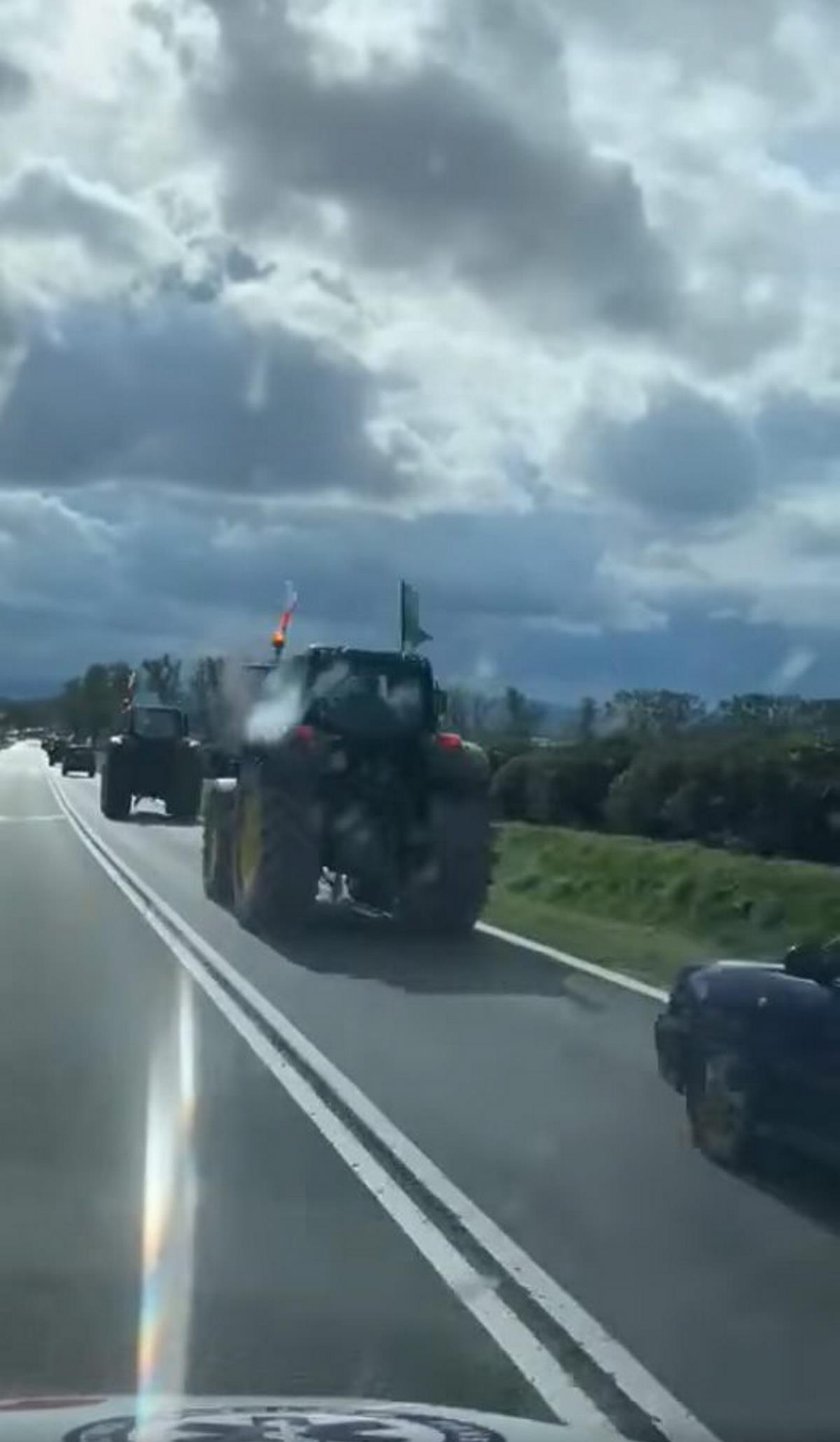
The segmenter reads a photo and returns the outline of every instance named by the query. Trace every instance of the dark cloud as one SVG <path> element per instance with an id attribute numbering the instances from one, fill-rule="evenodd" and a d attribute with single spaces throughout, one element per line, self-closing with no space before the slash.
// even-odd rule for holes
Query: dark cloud
<path id="1" fill-rule="evenodd" d="M 508 667 L 517 669 L 521 685 L 546 696 L 574 700 L 588 693 L 603 698 L 626 686 L 691 691 L 711 699 L 753 691 L 767 692 L 779 689 L 779 671 L 794 646 L 813 651 L 816 663 L 791 689 L 813 696 L 835 694 L 840 653 L 840 635 L 823 630 L 773 623 L 757 623 L 733 616 L 718 620 L 710 616 L 704 606 L 676 609 L 662 628 L 635 632 L 556 635 L 547 648 L 543 637 L 509 630 L 499 651 L 500 675 L 506 676 Z"/>
<path id="2" fill-rule="evenodd" d="M 227 209 L 233 228 L 283 219 L 291 205 L 337 201 L 346 213 L 352 244 L 367 263 L 397 269 L 422 267 L 437 273 L 452 271 L 490 297 L 516 302 L 545 325 L 580 319 L 626 330 L 662 329 L 670 323 L 673 298 L 671 270 L 665 252 L 648 224 L 639 187 L 627 165 L 597 159 L 588 153 L 569 122 L 540 141 L 526 135 L 491 97 L 443 64 L 427 62 L 408 72 L 380 63 L 360 75 L 329 74 L 304 32 L 293 25 L 282 3 L 271 7 L 248 0 L 232 5 L 215 2 L 221 38 L 218 68 L 194 93 L 197 112 L 214 145 L 227 157 Z"/>
<path id="3" fill-rule="evenodd" d="M 824 521 L 818 521 L 805 517 L 794 517 L 788 522 L 787 533 L 787 542 L 792 553 L 817 559 L 829 557 L 835 559 L 840 556 L 840 525 Z"/>
<path id="4" fill-rule="evenodd" d="M 196 242 L 187 247 L 192 253 L 190 263 L 176 262 L 163 268 L 158 281 L 160 291 L 185 297 L 195 303 L 208 303 L 218 300 L 228 286 L 243 284 L 267 278 L 276 268 L 272 262 L 260 262 L 249 252 L 239 245 L 214 246 L 206 242 Z"/>
<path id="5" fill-rule="evenodd" d="M 435 637 L 427 649 L 442 677 L 499 687 L 510 682 L 549 699 L 571 701 L 587 692 L 601 696 L 625 685 L 666 686 L 714 695 L 769 687 L 792 646 L 807 647 L 817 658 L 801 684 L 811 694 L 830 693 L 840 656 L 840 636 L 803 627 L 748 623 L 745 618 L 709 619 L 706 601 L 674 606 L 668 623 L 637 631 L 621 628 L 621 599 L 606 589 L 597 568 L 598 538 L 583 517 L 491 514 L 468 518 L 431 517 L 416 523 L 381 518 L 367 528 L 361 518 L 332 508 L 315 517 L 292 504 L 281 516 L 256 502 L 182 508 L 164 488 L 128 499 L 124 490 L 106 500 L 93 488 L 73 496 L 73 507 L 40 497 L 0 495 L 0 532 L 15 540 L 14 560 L 0 568 L 0 627 L 15 638 L 0 667 L 0 695 L 39 680 L 57 681 L 99 658 L 138 658 L 165 648 L 188 656 L 207 651 L 256 656 L 265 653 L 286 577 L 294 578 L 302 598 L 293 636 L 296 647 L 320 640 L 375 645 L 395 643 L 397 632 L 397 581 L 404 574 L 419 586 L 424 623 Z"/>
<path id="6" fill-rule="evenodd" d="M 225 268 L 228 279 L 235 284 L 264 279 L 274 271 L 275 267 L 272 263 L 259 263 L 255 257 L 238 245 L 231 245 L 227 250 L 225 256 Z"/>
<path id="7" fill-rule="evenodd" d="M 612 421 L 595 428 L 587 446 L 591 474 L 602 486 L 664 527 L 724 520 L 739 515 L 755 501 L 759 482 L 757 455 L 753 439 L 742 421 L 723 407 L 693 391 L 674 388 L 654 399 L 640 419 L 624 423 Z"/>
<path id="8" fill-rule="evenodd" d="M 769 394 L 764 401 L 756 421 L 756 435 L 770 462 L 784 466 L 786 470 L 797 465 L 840 459 L 840 401 L 833 403 L 825 402 L 801 392 Z"/>
<path id="9" fill-rule="evenodd" d="M 315 512 L 294 500 L 283 506 L 256 499 L 194 496 L 186 502 L 162 486 L 139 489 L 88 487 L 62 500 L 0 491 L 0 534 L 13 542 L 0 567 L 0 628 L 15 639 L 0 665 L 0 693 L 72 674 L 96 658 L 138 658 L 166 648 L 188 656 L 208 651 L 255 656 L 264 654 L 288 576 L 294 580 L 302 598 L 293 636 L 296 647 L 318 640 L 384 646 L 397 641 L 397 583 L 404 575 L 419 587 L 424 623 L 435 638 L 427 649 L 443 679 L 495 686 L 514 683 L 548 699 L 570 702 L 586 692 L 602 696 L 624 685 L 669 686 L 715 695 L 770 687 L 791 647 L 806 647 L 817 659 L 799 685 L 811 694 L 830 693 L 840 656 L 840 636 L 803 627 L 750 623 L 746 599 L 731 597 L 727 619 L 710 619 L 709 611 L 724 592 L 671 603 L 669 619 L 633 629 L 627 625 L 628 593 L 612 587 L 599 564 L 605 544 L 592 517 L 568 512 L 427 517 L 413 522 L 327 507 Z"/>
<path id="10" fill-rule="evenodd" d="M 142 308 L 81 308 L 63 318 L 59 337 L 45 329 L 35 331 L 0 420 L 0 477 L 8 484 L 78 485 L 99 478 L 163 479 L 170 482 L 231 491 L 315 493 L 333 488 L 384 499 L 394 496 L 407 484 L 367 440 L 364 428 L 374 400 L 369 377 L 360 366 L 325 353 L 312 342 L 278 328 L 259 339 L 215 309 L 172 299 Z"/>
<path id="11" fill-rule="evenodd" d="M 21 67 L 0 53 L 0 111 L 14 109 L 24 104 L 28 99 L 32 90 L 32 84 L 29 74 Z"/>
<path id="12" fill-rule="evenodd" d="M 14 567 L 0 568 L 0 625 L 14 621 L 16 671 L 32 665 L 32 674 L 43 674 L 46 657 L 71 670 L 97 656 L 148 654 L 150 647 L 167 647 L 188 654 L 209 650 L 262 654 L 289 576 L 302 596 L 294 633 L 297 645 L 319 640 L 377 645 L 396 642 L 398 581 L 405 575 L 420 588 L 425 625 L 434 633 L 433 655 L 447 675 L 477 676 L 502 653 L 507 675 L 514 679 L 524 670 L 510 653 L 519 635 L 525 659 L 542 651 L 544 674 L 552 671 L 557 650 L 552 624 L 608 624 L 620 615 L 620 601 L 598 574 L 599 540 L 585 516 L 482 514 L 475 516 L 431 516 L 415 521 L 363 515 L 333 505 L 314 512 L 301 503 L 278 504 L 217 496 L 214 505 L 187 504 L 163 487 L 148 486 L 128 494 L 124 488 L 84 488 L 61 502 L 0 492 L 0 532 L 14 538 Z"/>
<path id="13" fill-rule="evenodd" d="M 442 635 L 468 615 L 490 628 L 502 618 L 583 623 L 615 618 L 618 608 L 596 572 L 602 542 L 590 518 L 568 512 L 437 514 L 410 520 L 328 507 L 314 514 L 307 506 L 290 502 L 279 515 L 268 510 L 261 518 L 240 512 L 235 530 L 218 546 L 208 538 L 218 517 L 195 514 L 179 526 L 179 537 L 164 584 L 173 600 L 236 605 L 244 596 L 275 596 L 279 576 L 291 574 L 305 598 L 307 614 L 343 627 L 388 617 L 400 576 L 407 570 L 423 592 L 424 602 Z"/>

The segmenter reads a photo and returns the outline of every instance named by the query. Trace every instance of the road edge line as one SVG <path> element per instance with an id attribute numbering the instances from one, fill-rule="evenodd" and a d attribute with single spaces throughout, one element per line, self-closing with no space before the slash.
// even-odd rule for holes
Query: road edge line
<path id="1" fill-rule="evenodd" d="M 673 1396 L 556 1281 L 465 1194 L 336 1066 L 308 1038 L 124 861 L 76 810 L 52 776 L 47 778 L 81 841 L 121 888 L 147 921 L 160 920 L 174 932 L 177 939 L 228 980 L 229 984 L 267 1023 L 301 1064 L 311 1070 L 337 1099 L 440 1207 L 487 1253 L 527 1299 L 559 1328 L 634 1407 L 671 1442 L 718 1442 L 711 1431 Z M 125 885 L 136 889 L 139 905 Z"/>
<path id="2" fill-rule="evenodd" d="M 659 1002 L 667 1002 L 669 993 L 664 990 L 622 971 L 614 970 L 514 932 L 509 931 L 489 923 L 478 922 L 476 930 L 512 945 L 532 951 L 567 967 Z"/>

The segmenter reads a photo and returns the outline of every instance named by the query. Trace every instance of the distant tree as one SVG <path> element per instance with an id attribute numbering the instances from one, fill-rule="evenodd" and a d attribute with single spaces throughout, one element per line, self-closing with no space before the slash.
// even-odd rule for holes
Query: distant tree
<path id="1" fill-rule="evenodd" d="M 591 697 L 587 696 L 582 699 L 579 710 L 576 723 L 576 739 L 584 743 L 592 740 L 596 736 L 599 713 L 597 702 Z"/>
<path id="2" fill-rule="evenodd" d="M 187 705 L 193 728 L 202 735 L 213 735 L 218 727 L 222 702 L 222 683 L 224 658 L 206 655 L 197 661 L 191 673 L 187 688 Z"/>
<path id="3" fill-rule="evenodd" d="M 167 652 L 160 657 L 143 659 L 141 670 L 141 682 L 144 688 L 149 690 L 163 705 L 179 705 L 181 698 L 181 675 L 182 665 L 181 661 L 173 658 Z"/>
<path id="4" fill-rule="evenodd" d="M 528 699 L 517 687 L 510 686 L 505 689 L 503 704 L 503 728 L 509 736 L 524 740 L 530 739 L 535 733 L 544 714 L 544 708 L 537 703 Z"/>
<path id="5" fill-rule="evenodd" d="M 477 739 L 485 738 L 494 728 L 494 703 L 491 697 L 481 692 L 469 692 L 469 728 L 466 734 Z"/>
<path id="6" fill-rule="evenodd" d="M 95 663 L 88 667 L 83 676 L 74 678 L 65 683 L 57 708 L 59 724 L 74 734 L 89 736 L 97 739 L 115 728 L 123 701 L 126 695 L 130 670 L 126 662 L 109 663 Z"/>
<path id="7" fill-rule="evenodd" d="M 799 696 L 782 696 L 759 693 L 746 693 L 731 697 L 721 702 L 716 713 L 716 718 L 732 728 L 763 731 L 785 729 L 796 725 L 807 713 L 807 706 Z"/>
<path id="8" fill-rule="evenodd" d="M 60 722 L 63 727 L 75 735 L 85 729 L 86 710 L 82 682 L 82 678 L 78 677 L 70 680 L 64 684 L 59 703 Z"/>
<path id="9" fill-rule="evenodd" d="M 614 729 L 622 730 L 635 737 L 642 739 L 674 736 L 700 724 L 706 716 L 706 709 L 701 699 L 692 693 L 674 692 L 666 689 L 652 690 L 619 690 L 606 705 L 606 717 Z"/>
<path id="10" fill-rule="evenodd" d="M 542 716 L 542 708 L 515 688 L 510 688 L 501 696 L 495 696 L 460 685 L 449 687 L 446 716 L 447 724 L 464 736 L 492 746 L 501 741 L 527 742 Z"/>
<path id="11" fill-rule="evenodd" d="M 471 701 L 470 694 L 464 687 L 455 685 L 448 688 L 445 720 L 450 727 L 462 736 L 469 737 L 471 733 Z"/>

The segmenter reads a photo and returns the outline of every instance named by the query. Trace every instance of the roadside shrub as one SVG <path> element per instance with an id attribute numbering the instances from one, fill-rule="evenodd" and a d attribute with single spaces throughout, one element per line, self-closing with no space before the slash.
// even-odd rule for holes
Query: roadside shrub
<path id="1" fill-rule="evenodd" d="M 736 851 L 750 851 L 762 856 L 785 855 L 809 860 L 840 861 L 840 749 L 820 743 L 791 746 L 790 741 L 775 739 L 761 743 L 721 741 L 688 744 L 639 753 L 627 770 L 613 781 L 604 809 L 605 821 L 610 830 L 668 840 L 695 840 Z"/>
<path id="2" fill-rule="evenodd" d="M 615 778 L 627 765 L 633 753 L 630 742 L 595 741 L 579 745 L 535 748 L 504 763 L 494 775 L 491 792 L 497 815 L 509 820 L 524 820 L 534 823 L 596 828 L 602 824 L 604 802 Z"/>
<path id="3" fill-rule="evenodd" d="M 491 783 L 491 799 L 494 813 L 499 819 L 510 820 L 525 819 L 525 803 L 529 756 L 524 754 L 512 758 L 502 763 L 494 773 Z"/>

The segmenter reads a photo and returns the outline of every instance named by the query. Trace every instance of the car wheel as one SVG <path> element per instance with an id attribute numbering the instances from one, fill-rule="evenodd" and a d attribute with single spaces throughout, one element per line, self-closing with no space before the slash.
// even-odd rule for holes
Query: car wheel
<path id="1" fill-rule="evenodd" d="M 690 1067 L 686 1091 L 686 1106 L 693 1143 L 711 1160 L 722 1167 L 737 1169 L 749 1160 L 755 1140 L 754 1119 L 754 1090 L 742 1059 L 732 1052 L 716 1051 L 700 1055 Z"/>

